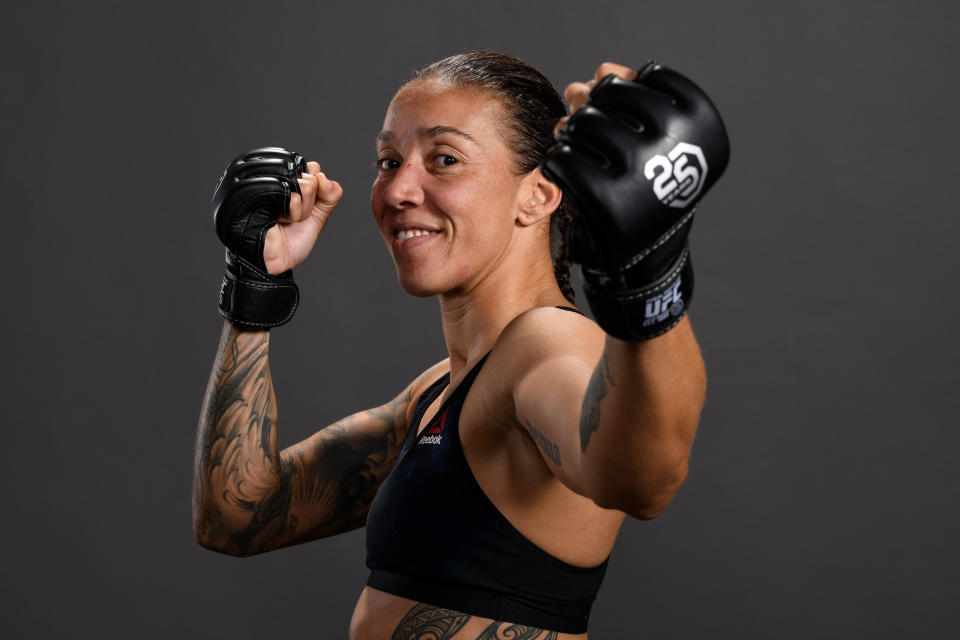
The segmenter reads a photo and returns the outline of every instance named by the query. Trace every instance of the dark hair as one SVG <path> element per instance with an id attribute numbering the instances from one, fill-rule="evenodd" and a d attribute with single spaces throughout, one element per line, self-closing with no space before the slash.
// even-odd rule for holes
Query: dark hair
<path id="1" fill-rule="evenodd" d="M 566 115 L 566 110 L 559 95 L 548 79 L 535 69 L 517 58 L 489 51 L 472 51 L 442 59 L 414 72 L 406 84 L 421 80 L 435 79 L 460 86 L 467 86 L 482 89 L 501 102 L 506 115 L 507 127 L 500 132 L 508 148 L 512 149 L 517 173 L 524 174 L 534 170 L 555 142 L 553 129 L 559 119 Z M 570 264 L 566 257 L 565 234 L 571 218 L 572 209 L 565 197 L 551 217 L 550 232 L 550 244 L 555 276 L 562 292 L 569 302 L 574 302 L 574 291 L 570 281 Z"/>

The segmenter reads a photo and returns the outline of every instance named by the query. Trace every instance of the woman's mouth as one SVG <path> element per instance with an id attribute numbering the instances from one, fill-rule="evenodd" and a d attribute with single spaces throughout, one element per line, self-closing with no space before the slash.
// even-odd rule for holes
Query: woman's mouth
<path id="1" fill-rule="evenodd" d="M 395 233 L 395 238 L 401 242 L 401 243 L 415 237 L 419 237 L 438 233 L 439 232 L 425 229 L 411 229 L 409 230 L 401 230 Z"/>
<path id="2" fill-rule="evenodd" d="M 435 236 L 441 232 L 424 229 L 406 229 L 400 230 L 394 234 L 393 243 L 393 248 L 395 252 L 405 252 L 420 246 L 428 242 Z"/>

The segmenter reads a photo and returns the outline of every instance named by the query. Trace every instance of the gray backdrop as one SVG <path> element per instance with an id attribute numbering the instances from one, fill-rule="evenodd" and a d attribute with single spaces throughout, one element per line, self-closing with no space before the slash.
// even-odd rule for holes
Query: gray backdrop
<path id="1" fill-rule="evenodd" d="M 400 289 L 369 212 L 374 138 L 391 94 L 412 69 L 454 52 L 485 47 L 524 57 L 561 87 L 608 60 L 638 65 L 651 56 L 692 76 L 706 88 L 725 116 L 734 149 L 729 172 L 706 199 L 692 235 L 699 284 L 692 314 L 711 379 L 688 481 L 668 511 L 655 521 L 626 523 L 594 611 L 591 632 L 595 638 L 850 638 L 955 637 L 958 588 L 957 375 L 957 221 L 950 193 L 957 164 L 957 11 L 943 3 L 843 2 L 470 2 L 301 2 L 142 3 L 126 2 L 6 4 L 0 13 L 4 310 L 4 594 L 0 606 L 4 626 L 28 637 L 65 637 L 89 628 L 111 637 L 342 637 L 365 578 L 363 530 L 241 561 L 202 550 L 192 539 L 190 515 L 192 451 L 202 394 L 222 323 L 215 306 L 223 259 L 209 216 L 209 196 L 226 161 L 251 146 L 282 144 L 319 160 L 347 193 L 310 259 L 296 273 L 305 299 L 293 323 L 273 333 L 272 363 L 280 403 L 282 444 L 291 444 L 341 416 L 386 401 L 419 371 L 445 355 L 436 301 L 409 298 Z"/>

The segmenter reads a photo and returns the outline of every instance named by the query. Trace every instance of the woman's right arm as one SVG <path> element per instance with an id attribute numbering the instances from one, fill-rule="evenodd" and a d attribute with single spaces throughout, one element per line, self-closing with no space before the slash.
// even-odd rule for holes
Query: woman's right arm
<path id="1" fill-rule="evenodd" d="M 243 154 L 228 165 L 214 195 L 214 216 L 219 237 L 228 248 L 228 269 L 220 295 L 220 310 L 230 322 L 225 326 L 203 403 L 195 455 L 193 512 L 195 535 L 201 545 L 227 554 L 245 556 L 353 529 L 363 524 L 373 495 L 391 468 L 406 433 L 411 386 L 392 401 L 380 407 L 345 418 L 284 451 L 279 451 L 277 406 L 268 363 L 269 331 L 238 327 L 276 326 L 288 320 L 296 307 L 297 291 L 286 274 L 306 259 L 343 193 L 341 186 L 327 178 L 316 162 L 304 163 L 300 155 L 278 148 L 262 148 Z"/>
<path id="2" fill-rule="evenodd" d="M 377 408 L 355 414 L 325 428 L 304 441 L 280 452 L 277 433 L 278 411 L 268 363 L 269 330 L 239 330 L 226 323 L 204 398 L 195 453 L 193 515 L 196 540 L 204 547 L 231 555 L 246 556 L 342 532 L 363 526 L 372 497 L 394 463 L 408 428 L 408 411 L 413 383 L 393 400 Z"/>

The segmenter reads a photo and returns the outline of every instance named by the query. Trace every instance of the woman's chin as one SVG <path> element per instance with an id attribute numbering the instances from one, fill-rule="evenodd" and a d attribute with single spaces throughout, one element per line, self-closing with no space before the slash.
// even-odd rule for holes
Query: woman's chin
<path id="1" fill-rule="evenodd" d="M 401 287 L 405 293 L 416 297 L 425 298 L 435 296 L 441 293 L 444 290 L 435 283 L 428 282 L 424 279 L 408 277 L 398 273 L 398 280 Z"/>

